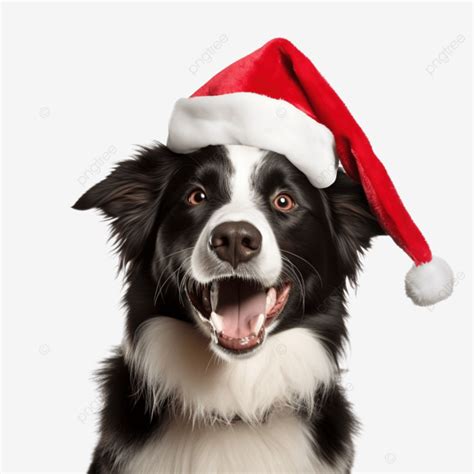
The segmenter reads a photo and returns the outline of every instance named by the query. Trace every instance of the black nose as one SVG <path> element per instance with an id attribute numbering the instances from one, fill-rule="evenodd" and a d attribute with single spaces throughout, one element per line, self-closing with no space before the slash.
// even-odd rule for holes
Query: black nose
<path id="1" fill-rule="evenodd" d="M 219 225 L 215 228 L 212 234 L 210 244 L 212 249 L 221 260 L 229 262 L 233 268 L 237 267 L 239 263 L 248 261 L 257 255 L 261 251 L 262 236 L 258 229 L 250 223 L 243 221 L 237 222 L 226 222 Z"/>

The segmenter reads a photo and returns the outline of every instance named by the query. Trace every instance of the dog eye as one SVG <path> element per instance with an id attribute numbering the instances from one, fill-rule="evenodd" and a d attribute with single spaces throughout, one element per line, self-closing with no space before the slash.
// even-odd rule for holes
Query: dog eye
<path id="1" fill-rule="evenodd" d="M 205 193 L 202 189 L 194 189 L 188 196 L 187 200 L 190 205 L 195 206 L 200 204 L 205 201 L 207 197 Z"/>
<path id="2" fill-rule="evenodd" d="M 288 212 L 292 210 L 295 206 L 296 205 L 292 197 L 287 194 L 282 193 L 276 196 L 273 201 L 273 206 L 279 211 L 284 212 Z"/>

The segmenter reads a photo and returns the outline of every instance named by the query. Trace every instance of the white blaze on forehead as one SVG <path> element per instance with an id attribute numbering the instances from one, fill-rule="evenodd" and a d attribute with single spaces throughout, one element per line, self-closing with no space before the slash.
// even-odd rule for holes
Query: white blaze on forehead
<path id="1" fill-rule="evenodd" d="M 255 191 L 252 185 L 252 180 L 254 175 L 266 152 L 257 148 L 241 145 L 226 145 L 228 157 L 232 164 L 234 172 L 231 179 L 231 202 L 249 206 L 250 207 L 254 206 L 255 200 Z"/>
<path id="2" fill-rule="evenodd" d="M 231 177 L 222 177 L 229 180 L 230 194 L 231 198 L 229 202 L 214 212 L 202 231 L 193 251 L 191 262 L 191 270 L 193 278 L 202 283 L 207 283 L 220 276 L 230 276 L 228 265 L 222 263 L 212 251 L 209 244 L 213 230 L 218 225 L 224 222 L 246 221 L 255 226 L 262 235 L 261 251 L 257 256 L 243 266 L 238 266 L 237 273 L 242 272 L 241 276 L 252 276 L 259 279 L 267 286 L 273 285 L 277 280 L 281 272 L 282 264 L 280 251 L 270 223 L 260 207 L 262 205 L 261 198 L 254 186 L 254 180 L 266 151 L 257 148 L 241 145 L 227 145 L 226 149 L 228 158 L 231 162 L 233 170 Z"/>

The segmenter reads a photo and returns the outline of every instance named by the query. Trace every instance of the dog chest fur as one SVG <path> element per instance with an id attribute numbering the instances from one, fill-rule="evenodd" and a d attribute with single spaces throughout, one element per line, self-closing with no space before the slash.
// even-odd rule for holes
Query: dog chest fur
<path id="1" fill-rule="evenodd" d="M 236 417 L 250 423 L 258 422 L 269 412 L 278 406 L 311 408 L 316 390 L 332 385 L 335 372 L 334 362 L 315 334 L 305 328 L 295 328 L 272 335 L 258 352 L 250 358 L 225 361 L 217 357 L 209 347 L 209 340 L 191 325 L 171 318 L 158 317 L 147 320 L 139 330 L 135 344 L 125 344 L 125 358 L 142 383 L 141 388 L 147 396 L 151 410 L 157 409 L 162 402 L 171 400 L 181 413 L 194 421 L 212 422 L 216 419 L 229 422 Z"/>
<path id="2" fill-rule="evenodd" d="M 140 329 L 134 345 L 125 342 L 125 358 L 145 383 L 143 387 L 152 409 L 157 410 L 163 400 L 172 398 L 177 415 L 171 415 L 156 436 L 149 439 L 126 463 L 125 472 L 136 473 L 177 472 L 332 472 L 317 459 L 309 429 L 296 410 L 301 404 L 311 408 L 313 395 L 317 389 L 331 384 L 334 376 L 334 364 L 321 343 L 310 330 L 296 328 L 273 335 L 259 352 L 250 359 L 225 361 L 218 359 L 208 347 L 210 341 L 192 326 L 171 318 L 157 317 L 148 320 Z M 236 417 L 242 421 L 230 423 Z"/>
<path id="3" fill-rule="evenodd" d="M 240 422 L 229 425 L 208 425 L 204 427 L 193 427 L 189 422 L 175 420 L 167 426 L 161 436 L 151 440 L 130 459 L 124 470 L 126 474 L 144 473 L 221 473 L 225 472 L 270 473 L 311 473 L 318 472 L 328 474 L 337 471 L 318 460 L 311 445 L 310 433 L 302 420 L 295 414 L 275 414 L 263 424 L 253 426 Z"/>

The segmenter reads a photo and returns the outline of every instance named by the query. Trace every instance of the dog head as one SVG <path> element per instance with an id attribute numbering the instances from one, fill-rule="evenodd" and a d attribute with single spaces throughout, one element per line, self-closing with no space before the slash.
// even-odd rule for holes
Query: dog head
<path id="1" fill-rule="evenodd" d="M 127 327 L 131 338 L 141 323 L 158 314 L 181 319 L 194 324 L 209 338 L 212 349 L 221 357 L 249 357 L 261 348 L 273 333 L 295 326 L 317 326 L 317 331 L 329 341 L 329 350 L 338 351 L 346 332 L 341 319 L 346 281 L 355 282 L 361 252 L 370 245 L 370 239 L 382 231 L 369 210 L 362 188 L 340 171 L 336 182 L 329 188 L 320 190 L 313 187 L 304 175 L 283 156 L 251 147 L 235 145 L 209 147 L 184 155 L 174 153 L 163 146 L 145 149 L 134 159 L 120 163 L 111 175 L 85 193 L 75 204 L 76 209 L 98 208 L 110 219 L 122 265 L 126 270 L 129 283 L 127 302 L 130 308 Z M 340 316 L 331 319 L 331 312 Z"/>

